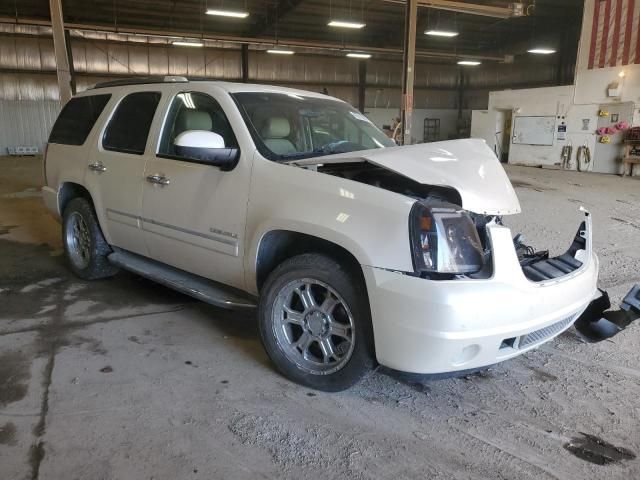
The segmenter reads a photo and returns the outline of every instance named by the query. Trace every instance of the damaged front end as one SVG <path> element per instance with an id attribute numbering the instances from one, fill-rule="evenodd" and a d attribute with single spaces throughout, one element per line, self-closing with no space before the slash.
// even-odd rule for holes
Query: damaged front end
<path id="1" fill-rule="evenodd" d="M 577 271 L 582 267 L 584 254 L 591 247 L 587 245 L 591 238 L 591 229 L 590 214 L 582 209 L 585 213 L 587 219 L 582 222 L 569 249 L 561 255 L 550 258 L 548 251 L 536 251 L 531 247 L 524 244 L 522 235 L 518 234 L 514 239 L 514 244 L 523 273 L 532 282 L 543 282 L 558 279 Z M 575 320 L 574 327 L 586 341 L 593 343 L 608 339 L 619 333 L 634 321 L 640 317 L 640 285 L 635 285 L 627 294 L 618 310 L 611 310 L 611 304 L 608 293 L 602 289 L 598 289 L 598 293 L 579 317 Z"/>
<path id="2" fill-rule="evenodd" d="M 561 255 L 550 258 L 548 251 L 536 251 L 529 246 L 525 245 L 522 240 L 522 235 L 518 234 L 514 239 L 514 244 L 518 258 L 524 274 L 530 281 L 537 282 L 542 282 L 559 278 L 571 274 L 581 268 L 583 264 L 582 257 L 582 252 L 588 251 L 587 242 L 590 242 L 591 234 L 590 214 L 585 211 L 586 220 L 581 223 L 571 245 L 567 251 Z"/>

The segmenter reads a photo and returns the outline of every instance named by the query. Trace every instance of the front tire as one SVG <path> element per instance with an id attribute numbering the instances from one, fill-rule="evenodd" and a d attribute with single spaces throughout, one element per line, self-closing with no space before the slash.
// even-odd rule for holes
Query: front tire
<path id="1" fill-rule="evenodd" d="M 373 347 L 370 311 L 365 287 L 362 278 L 328 256 L 317 254 L 303 254 L 287 260 L 277 267 L 267 278 L 261 296 L 258 315 L 261 338 L 266 351 L 278 370 L 285 376 L 293 381 L 312 388 L 325 391 L 339 391 L 350 387 L 362 378 L 373 366 Z"/>
<path id="2" fill-rule="evenodd" d="M 92 205 L 85 198 L 73 198 L 64 209 L 62 227 L 63 246 L 69 266 L 76 275 L 84 279 L 90 280 L 104 278 L 112 276 L 118 272 L 118 268 L 114 266 L 108 261 L 107 257 L 112 251 L 105 239 L 99 225 Z"/>

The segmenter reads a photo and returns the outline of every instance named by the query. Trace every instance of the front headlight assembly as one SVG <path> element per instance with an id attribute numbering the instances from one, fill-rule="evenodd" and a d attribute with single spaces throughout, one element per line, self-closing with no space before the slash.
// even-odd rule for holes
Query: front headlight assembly
<path id="1" fill-rule="evenodd" d="M 483 248 L 476 228 L 472 220 L 467 213 L 455 205 L 445 203 L 432 205 L 425 205 L 417 201 L 411 210 L 410 219 L 410 232 L 413 262 L 416 273 L 446 274 L 453 275 L 476 273 L 481 270 L 484 264 Z"/>

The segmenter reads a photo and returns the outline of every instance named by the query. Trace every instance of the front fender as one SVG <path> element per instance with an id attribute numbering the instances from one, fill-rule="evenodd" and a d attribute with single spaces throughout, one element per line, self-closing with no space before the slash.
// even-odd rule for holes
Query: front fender
<path id="1" fill-rule="evenodd" d="M 394 270 L 413 271 L 410 249 L 408 220 L 411 207 L 415 201 L 405 196 L 364 184 L 291 165 L 281 164 L 266 160 L 258 155 L 255 161 L 248 207 L 247 228 L 247 253 L 245 261 L 246 283 L 250 290 L 255 288 L 256 261 L 260 242 L 266 233 L 275 230 L 286 230 L 310 235 L 335 243 L 350 252 L 360 264 Z"/>

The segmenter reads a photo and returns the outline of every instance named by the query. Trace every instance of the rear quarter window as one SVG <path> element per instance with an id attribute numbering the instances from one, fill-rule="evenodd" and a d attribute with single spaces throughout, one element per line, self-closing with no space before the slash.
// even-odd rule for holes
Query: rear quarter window
<path id="1" fill-rule="evenodd" d="M 118 152 L 143 155 L 153 118 L 162 94 L 158 92 L 136 92 L 128 95 L 123 98 L 117 107 L 105 131 L 102 143 L 104 149 Z"/>
<path id="2" fill-rule="evenodd" d="M 53 143 L 79 146 L 84 144 L 91 130 L 111 97 L 111 94 L 103 94 L 101 95 L 93 95 L 73 98 L 66 103 L 58 117 L 52 129 L 48 142 Z"/>

